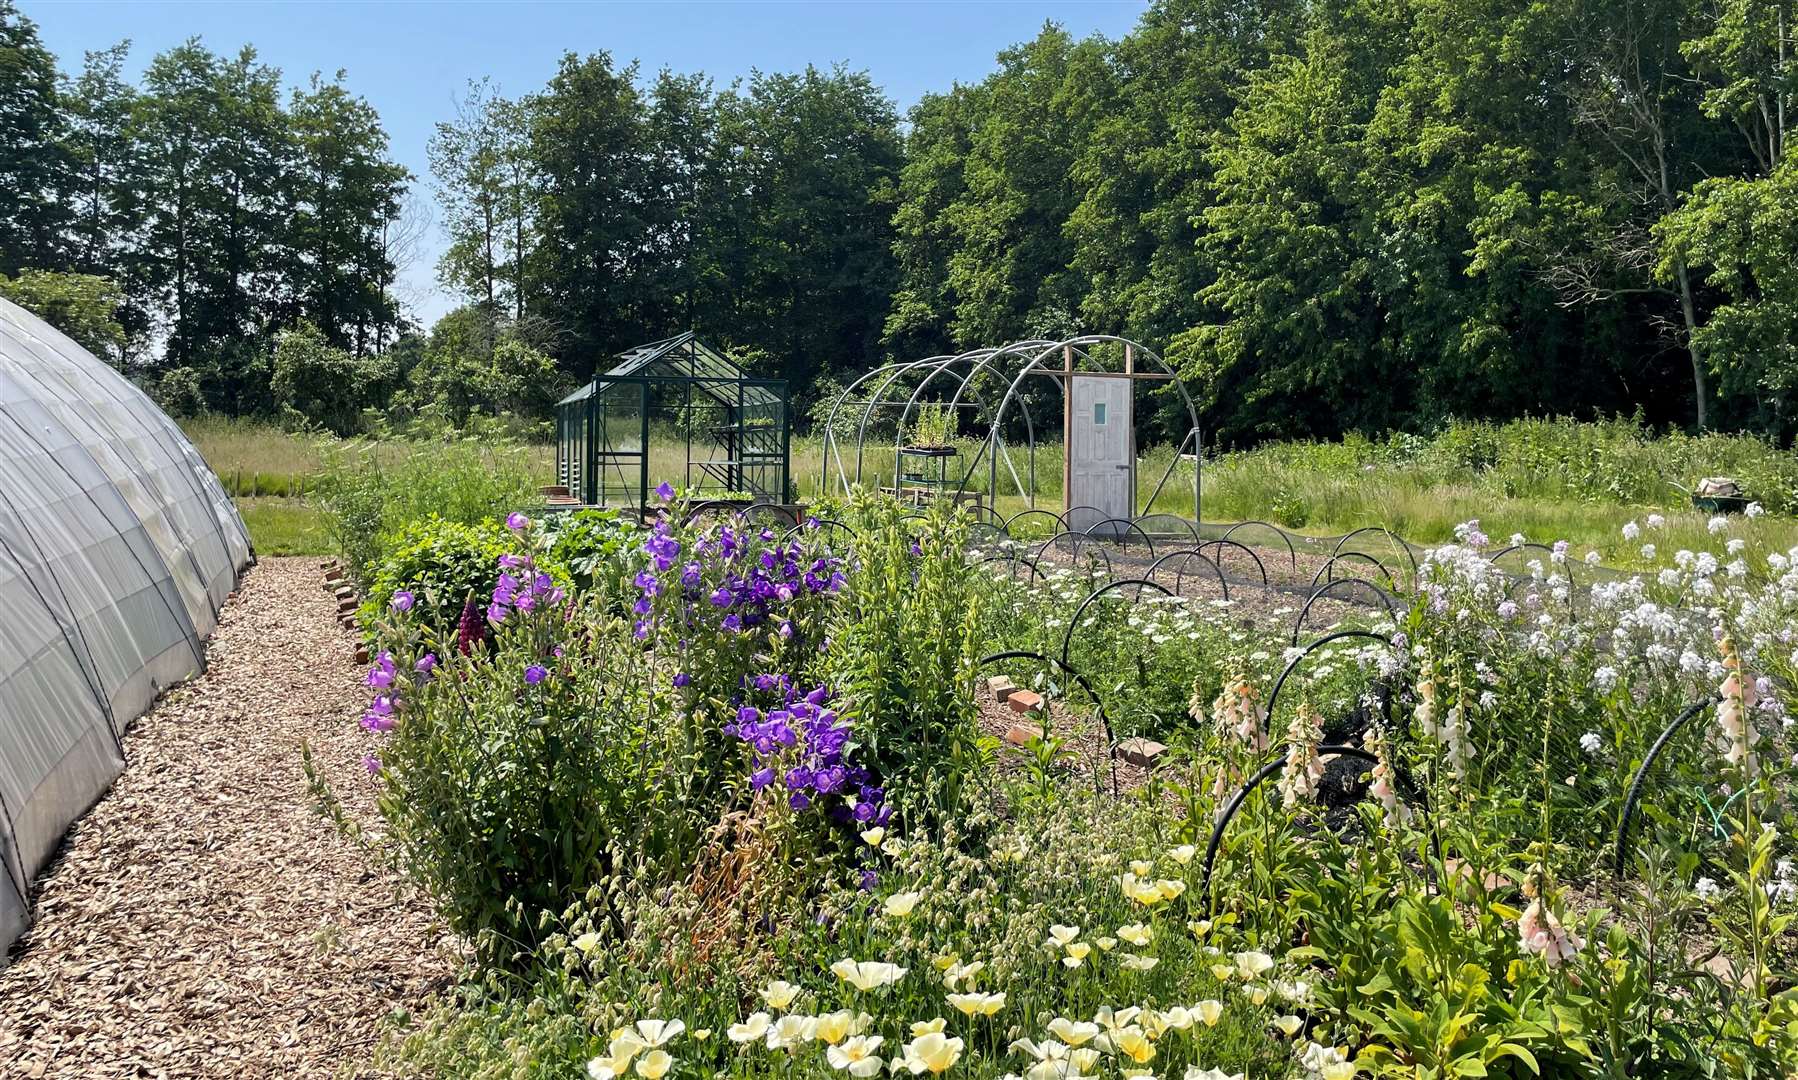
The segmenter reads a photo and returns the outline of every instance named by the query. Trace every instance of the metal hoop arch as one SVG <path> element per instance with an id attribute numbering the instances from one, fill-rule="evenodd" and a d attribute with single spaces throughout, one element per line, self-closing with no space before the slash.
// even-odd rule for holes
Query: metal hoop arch
<path id="1" fill-rule="evenodd" d="M 1101 527 L 1115 523 L 1121 523 L 1126 530 L 1133 529 L 1141 536 L 1152 559 L 1156 553 L 1153 541 L 1149 534 L 1132 520 L 1121 518 L 1106 518 L 1081 534 L 1085 539 L 1098 543 L 1104 543 L 1104 538 L 1095 538 L 1093 534 Z M 1115 534 L 1120 552 L 1124 551 L 1127 546 L 1121 539 L 1123 532 Z"/>
<path id="2" fill-rule="evenodd" d="M 1147 586 L 1156 590 L 1165 596 L 1174 596 L 1163 585 L 1146 578 L 1131 578 L 1112 581 L 1090 592 L 1075 608 L 1064 635 L 1060 654 L 1063 664 L 1067 662 L 1073 634 L 1080 623 L 1080 618 L 1088 607 L 1096 600 L 1112 591 L 1128 585 L 1135 585 L 1139 587 Z"/>
<path id="3" fill-rule="evenodd" d="M 1687 705 L 1663 731 L 1652 745 L 1632 779 L 1622 810 L 1617 832 L 1613 868 L 1614 878 L 1621 879 L 1625 872 L 1634 815 L 1648 771 L 1672 739 L 1686 724 L 1720 701 L 1718 697 L 1713 696 Z"/>
<path id="4" fill-rule="evenodd" d="M 1282 772 L 1287 762 L 1283 752 L 1279 757 L 1267 763 L 1239 788 L 1217 818 L 1207 844 L 1201 882 L 1206 902 L 1205 911 L 1207 919 L 1214 913 L 1214 901 L 1211 885 L 1215 860 L 1228 826 L 1251 794 L 1268 778 Z M 1318 758 L 1333 757 L 1350 757 L 1372 764 L 1378 764 L 1377 756 L 1362 748 L 1343 744 L 1325 744 L 1317 747 Z"/>
<path id="5" fill-rule="evenodd" d="M 1248 526 L 1258 525 L 1267 528 L 1280 538 L 1288 550 L 1292 568 L 1296 571 L 1298 566 L 1295 547 L 1286 531 L 1278 526 L 1260 519 L 1251 519 L 1233 524 L 1218 538 L 1227 541 L 1236 530 Z"/>
<path id="6" fill-rule="evenodd" d="M 1193 549 L 1181 549 L 1159 556 L 1150 567 L 1144 576 L 1153 579 L 1162 565 L 1175 557 L 1185 557 L 1189 563 L 1192 558 L 1196 558 L 1212 568 L 1221 587 L 1224 601 L 1229 599 L 1229 587 L 1228 582 L 1220 567 L 1212 559 Z M 1175 595 L 1183 595 L 1182 586 L 1185 564 L 1176 572 Z"/>
<path id="7" fill-rule="evenodd" d="M 1336 554 L 1332 554 L 1314 575 L 1310 583 L 1310 588 L 1316 588 L 1319 584 L 1319 579 L 1323 578 L 1327 581 L 1333 581 L 1333 567 L 1338 561 L 1357 558 L 1370 562 L 1381 570 L 1395 594 L 1397 590 L 1397 581 L 1393 574 L 1376 557 L 1360 551 L 1353 550 Z"/>
<path id="8" fill-rule="evenodd" d="M 1355 578 L 1343 578 L 1330 581 L 1312 591 L 1296 616 L 1290 640 L 1291 645 L 1295 647 L 1306 616 L 1316 600 L 1323 598 L 1338 586 L 1353 583 L 1372 588 L 1381 599 L 1389 616 L 1398 622 L 1398 612 L 1389 594 L 1374 583 Z"/>
<path id="9" fill-rule="evenodd" d="M 1330 633 L 1317 639 L 1302 648 L 1301 652 L 1290 660 L 1276 681 L 1269 695 L 1266 711 L 1270 727 L 1280 693 L 1290 677 L 1300 664 L 1319 648 L 1334 641 L 1350 638 L 1366 638 L 1380 642 L 1391 648 L 1391 638 L 1373 631 L 1358 629 L 1349 629 Z"/>
<path id="10" fill-rule="evenodd" d="M 1221 538 L 1201 543 L 1195 550 L 1203 553 L 1204 549 L 1215 545 L 1220 547 L 1227 546 L 1237 548 L 1245 552 L 1255 563 L 1261 575 L 1261 582 L 1263 586 L 1270 585 L 1270 580 L 1264 564 L 1254 550 L 1238 542 Z M 1213 556 L 1213 561 L 1221 568 L 1221 556 Z"/>
<path id="11" fill-rule="evenodd" d="M 1419 569 L 1415 555 L 1408 543 L 1383 526 L 1367 526 L 1353 530 L 1339 538 L 1332 550 L 1332 557 L 1341 552 L 1344 544 L 1354 537 L 1363 533 L 1374 532 L 1383 533 L 1395 547 L 1404 552 L 1411 565 L 1414 586 L 1419 573 Z"/>
<path id="12" fill-rule="evenodd" d="M 752 516 L 759 511 L 779 517 L 784 516 L 790 526 L 796 526 L 800 524 L 797 514 L 782 504 L 770 502 L 758 502 L 745 507 L 738 511 L 736 517 L 746 523 L 752 521 Z"/>
<path id="13" fill-rule="evenodd" d="M 1110 764 L 1112 790 L 1116 791 L 1115 734 L 1102 699 L 1084 675 L 1064 660 L 1049 656 L 1030 650 L 1010 650 L 989 655 L 977 661 L 976 670 L 981 670 L 995 663 L 1016 659 L 1028 659 L 1047 666 L 1052 665 L 1064 672 L 1080 686 L 1094 703 L 1095 710 L 1102 726 L 1107 746 L 1107 759 Z"/>
<path id="14" fill-rule="evenodd" d="M 808 518 L 789 529 L 783 534 L 782 539 L 783 544 L 797 533 L 803 531 L 821 531 L 827 528 L 835 528 L 846 532 L 852 537 L 859 537 L 859 533 L 854 528 L 839 520 L 828 518 Z"/>

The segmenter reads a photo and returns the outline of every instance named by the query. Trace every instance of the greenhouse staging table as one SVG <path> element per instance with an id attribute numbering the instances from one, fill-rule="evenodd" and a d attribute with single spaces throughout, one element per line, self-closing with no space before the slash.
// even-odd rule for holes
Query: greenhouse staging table
<path id="1" fill-rule="evenodd" d="M 60 855 L 40 880 L 36 922 L 0 974 L 0 1077 L 16 1078 L 376 1076 L 369 1062 L 383 1015 L 416 1007 L 446 983 L 454 963 L 427 910 L 316 809 L 299 752 L 303 741 L 352 820 L 371 830 L 378 823 L 357 720 L 366 698 L 350 637 L 335 624 L 333 602 L 319 587 L 317 560 L 269 558 L 248 571 L 211 642 L 206 675 L 167 694 L 124 738 L 128 767 L 105 796 L 74 826 Z"/>

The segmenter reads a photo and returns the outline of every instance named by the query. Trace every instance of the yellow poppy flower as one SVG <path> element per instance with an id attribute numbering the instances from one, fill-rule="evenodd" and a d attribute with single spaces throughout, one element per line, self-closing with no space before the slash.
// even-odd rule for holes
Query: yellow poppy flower
<path id="1" fill-rule="evenodd" d="M 1169 857 L 1181 865 L 1186 865 L 1195 857 L 1197 850 L 1194 845 L 1179 845 L 1168 852 Z"/>
<path id="2" fill-rule="evenodd" d="M 983 961 L 976 960 L 964 965 L 956 965 L 949 968 L 944 974 L 943 979 L 945 986 L 951 989 L 956 989 L 959 984 L 965 984 L 966 988 L 971 990 L 975 976 L 984 969 L 985 965 Z"/>
<path id="3" fill-rule="evenodd" d="M 1153 872 L 1153 863 L 1143 860 L 1132 860 L 1129 864 L 1131 872 L 1139 877 L 1145 877 Z"/>
<path id="4" fill-rule="evenodd" d="M 848 1010 L 840 1010 L 836 1012 L 818 1015 L 815 1019 L 814 1038 L 831 1045 L 839 1043 L 849 1035 L 855 1022 L 855 1014 Z"/>
<path id="5" fill-rule="evenodd" d="M 910 1026 L 911 1034 L 915 1037 L 921 1037 L 927 1034 L 944 1032 L 946 1024 L 945 1020 L 939 1017 L 930 1020 L 913 1022 Z"/>
<path id="6" fill-rule="evenodd" d="M 889 917 L 902 918 L 910 915 L 921 898 L 921 894 L 916 892 L 904 892 L 888 896 L 883 902 L 883 909 Z"/>
<path id="7" fill-rule="evenodd" d="M 841 979 L 864 992 L 878 989 L 896 982 L 907 974 L 907 969 L 890 963 L 873 961 L 858 962 L 848 958 L 833 963 L 830 970 Z"/>
<path id="8" fill-rule="evenodd" d="M 1146 972 L 1152 970 L 1159 962 L 1158 958 L 1129 953 L 1121 954 L 1120 963 L 1124 969 L 1139 972 Z"/>
<path id="9" fill-rule="evenodd" d="M 730 1025 L 727 1031 L 727 1036 L 732 1042 L 745 1043 L 759 1041 L 766 1035 L 771 1023 L 771 1016 L 765 1012 L 758 1011 L 753 1013 L 743 1022 Z"/>
<path id="10" fill-rule="evenodd" d="M 680 1020 L 665 1021 L 657 1019 L 646 1019 L 637 1021 L 636 1030 L 645 1048 L 661 1047 L 685 1031 L 685 1023 Z"/>
<path id="11" fill-rule="evenodd" d="M 1274 1018 L 1272 1022 L 1274 1026 L 1289 1038 L 1298 1033 L 1304 1026 L 1303 1020 L 1295 1015 L 1281 1015 Z"/>
<path id="12" fill-rule="evenodd" d="M 800 994 L 802 988 L 782 980 L 775 980 L 761 990 L 760 996 L 772 1008 L 782 1010 L 787 1009 Z"/>
<path id="13" fill-rule="evenodd" d="M 635 1063 L 635 1073 L 646 1080 L 660 1080 L 669 1071 L 675 1060 L 664 1050 L 656 1049 L 651 1051 Z"/>
<path id="14" fill-rule="evenodd" d="M 587 956 L 591 956 L 600 943 L 600 936 L 592 931 L 579 935 L 573 942 L 573 946 Z"/>
<path id="15" fill-rule="evenodd" d="M 1263 985 L 1255 984 L 1245 987 L 1245 992 L 1252 1004 L 1259 1006 L 1263 1004 L 1269 999 L 1269 989 Z"/>
<path id="16" fill-rule="evenodd" d="M 860 833 L 860 838 L 871 847 L 880 848 L 886 837 L 886 829 L 882 827 L 875 827 Z"/>
<path id="17" fill-rule="evenodd" d="M 832 1067 L 841 1070 L 846 1070 L 854 1077 L 865 1078 L 877 1075 L 881 1069 L 883 1062 L 875 1053 L 884 1041 L 883 1037 L 858 1035 L 844 1042 L 839 1046 L 832 1046 L 827 1049 L 827 1060 Z"/>
<path id="18" fill-rule="evenodd" d="M 789 1014 L 782 1017 L 767 1029 L 766 1042 L 769 1049 L 791 1049 L 811 1040 L 815 1034 L 816 1026 L 816 1018 L 795 1014 Z"/>
<path id="19" fill-rule="evenodd" d="M 996 993 L 970 993 L 948 994 L 947 999 L 950 1004 L 965 1015 L 991 1017 L 1004 1007 L 1007 995 L 1003 992 Z"/>
<path id="20" fill-rule="evenodd" d="M 1265 953 L 1257 951 L 1235 952 L 1234 957 L 1237 971 L 1244 981 L 1254 980 L 1272 968 L 1275 962 L 1272 957 Z"/>
<path id="21" fill-rule="evenodd" d="M 1049 929 L 1050 938 L 1049 944 L 1059 947 L 1064 947 L 1078 938 L 1080 931 L 1079 927 L 1060 924 L 1054 924 Z"/>
<path id="22" fill-rule="evenodd" d="M 1067 954 L 1062 959 L 1062 963 L 1069 968 L 1078 968 L 1090 953 L 1091 949 L 1090 944 L 1083 942 L 1076 942 L 1065 947 Z"/>
<path id="23" fill-rule="evenodd" d="M 1133 923 L 1117 928 L 1118 937 L 1138 947 L 1143 947 L 1148 945 L 1153 935 L 1151 928 L 1141 923 Z"/>
<path id="24" fill-rule="evenodd" d="M 1140 1028 L 1133 1026 L 1124 1029 L 1113 1036 L 1112 1042 L 1118 1053 L 1139 1064 L 1144 1064 L 1155 1057 L 1155 1047 Z"/>
<path id="25" fill-rule="evenodd" d="M 1082 1047 L 1070 1051 L 1068 1056 L 1075 1069 L 1082 1073 L 1088 1073 L 1095 1068 L 1101 1058 L 1100 1052 L 1092 1047 Z"/>
<path id="26" fill-rule="evenodd" d="M 1222 1002 L 1215 999 L 1206 999 L 1193 1007 L 1193 1013 L 1208 1027 L 1215 1027 L 1223 1013 L 1224 1007 Z"/>
<path id="27" fill-rule="evenodd" d="M 1235 969 L 1231 964 L 1211 964 L 1210 970 L 1214 977 L 1221 981 L 1228 981 L 1235 971 Z"/>
<path id="28" fill-rule="evenodd" d="M 930 1073 L 939 1074 L 948 1070 L 958 1061 L 964 1047 L 963 1039 L 944 1036 L 941 1032 L 932 1032 L 912 1040 L 905 1048 L 904 1064 L 914 1074 Z"/>
<path id="29" fill-rule="evenodd" d="M 1055 1017 L 1047 1026 L 1048 1031 L 1070 1047 L 1078 1047 L 1091 1040 L 1099 1034 L 1099 1025 L 1089 1021 L 1074 1022 L 1064 1017 Z"/>

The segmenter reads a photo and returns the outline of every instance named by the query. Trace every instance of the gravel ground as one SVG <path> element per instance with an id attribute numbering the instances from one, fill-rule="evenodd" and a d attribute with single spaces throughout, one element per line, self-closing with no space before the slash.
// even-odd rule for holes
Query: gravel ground
<path id="1" fill-rule="evenodd" d="M 268 558 L 252 570 L 224 609 L 205 676 L 169 693 L 125 738 L 128 766 L 111 790 L 72 830 L 58 859 L 39 880 L 37 921 L 0 977 L 0 1078 L 366 1076 L 381 1017 L 416 1005 L 447 982 L 455 963 L 450 940 L 423 903 L 316 810 L 300 760 L 303 741 L 354 821 L 375 826 L 372 785 L 359 765 L 365 742 L 355 722 L 365 698 L 350 636 L 337 628 L 316 560 Z"/>

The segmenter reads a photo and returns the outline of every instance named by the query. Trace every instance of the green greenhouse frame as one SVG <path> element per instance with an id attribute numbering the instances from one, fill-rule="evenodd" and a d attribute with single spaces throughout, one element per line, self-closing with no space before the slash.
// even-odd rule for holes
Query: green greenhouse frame
<path id="1" fill-rule="evenodd" d="M 756 378 L 689 332 L 626 350 L 611 369 L 561 400 L 556 409 L 557 482 L 585 505 L 649 505 L 652 486 L 678 478 L 686 492 L 698 498 L 791 503 L 791 416 L 786 381 Z M 684 456 L 672 457 L 663 447 L 675 440 L 684 445 Z"/>

